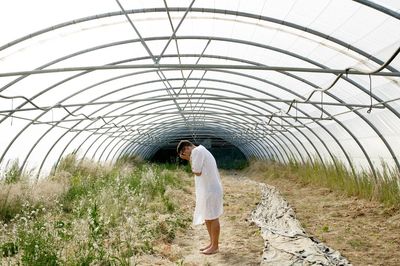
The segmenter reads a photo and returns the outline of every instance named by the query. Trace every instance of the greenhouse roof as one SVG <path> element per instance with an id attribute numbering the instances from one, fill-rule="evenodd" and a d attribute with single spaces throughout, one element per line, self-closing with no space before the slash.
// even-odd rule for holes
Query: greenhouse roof
<path id="1" fill-rule="evenodd" d="M 124 155 L 137 155 L 146 159 L 151 158 L 160 148 L 177 143 L 181 138 L 189 138 L 198 143 L 208 139 L 222 139 L 238 147 L 247 158 L 271 159 L 283 162 L 300 161 L 342 162 L 352 170 L 369 169 L 374 173 L 383 162 L 400 170 L 400 0 L 369 1 L 365 0 L 301 0 L 257 1 L 228 0 L 130 1 L 125 0 L 85 1 L 15 0 L 0 3 L 0 103 L 0 161 L 3 170 L 10 160 L 18 159 L 22 168 L 34 169 L 38 173 L 46 172 L 64 156 L 72 152 L 101 161 L 114 161 Z"/>

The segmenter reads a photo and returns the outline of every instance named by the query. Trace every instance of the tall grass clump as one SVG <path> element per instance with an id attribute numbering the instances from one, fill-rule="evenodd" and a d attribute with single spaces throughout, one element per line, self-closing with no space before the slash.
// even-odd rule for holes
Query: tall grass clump
<path id="1" fill-rule="evenodd" d="M 18 183 L 16 182 L 22 181 L 23 177 L 23 174 L 20 168 L 18 159 L 13 161 L 9 161 L 8 165 L 6 167 L 7 169 L 4 176 L 4 182 L 7 184 Z"/>
<path id="2" fill-rule="evenodd" d="M 336 158 L 334 162 L 322 164 L 319 160 L 309 161 L 302 163 L 291 160 L 286 164 L 273 161 L 251 161 L 250 166 L 247 171 L 251 174 L 256 175 L 261 175 L 266 178 L 290 178 L 301 182 L 304 184 L 311 184 L 323 186 L 334 190 L 342 192 L 349 196 L 355 196 L 381 202 L 388 207 L 400 208 L 400 173 L 393 168 L 388 167 L 386 163 L 382 162 L 382 170 L 377 172 L 376 178 L 371 171 L 365 170 L 355 173 L 350 170 Z"/>
<path id="3" fill-rule="evenodd" d="M 21 199 L 25 196 L 24 189 L 26 186 L 27 179 L 26 174 L 21 171 L 18 160 L 9 161 L 6 167 L 5 173 L 0 180 L 0 220 L 9 221 L 18 213 L 21 212 L 23 200 Z"/>
<path id="4" fill-rule="evenodd" d="M 378 172 L 377 182 L 377 186 L 376 190 L 377 197 L 380 201 L 385 203 L 390 206 L 395 206 L 400 207 L 400 173 L 397 169 L 388 167 L 388 165 L 383 161 L 381 162 L 383 170 Z"/>
<path id="5" fill-rule="evenodd" d="M 78 160 L 75 155 L 67 155 L 53 170 L 50 176 L 40 182 L 55 184 L 62 187 L 51 200 L 49 205 L 46 197 L 41 201 L 35 201 L 33 197 L 25 197 L 21 203 L 20 209 L 7 219 L 0 219 L 0 253 L 1 265 L 134 265 L 138 255 L 157 253 L 156 243 L 169 243 L 175 238 L 177 231 L 186 229 L 190 220 L 190 213 L 181 207 L 181 201 L 186 200 L 183 188 L 190 179 L 181 167 L 146 164 L 137 158 L 124 157 L 113 165 L 103 165 L 87 160 Z M 28 186 L 25 192 L 32 194 L 32 187 Z"/>

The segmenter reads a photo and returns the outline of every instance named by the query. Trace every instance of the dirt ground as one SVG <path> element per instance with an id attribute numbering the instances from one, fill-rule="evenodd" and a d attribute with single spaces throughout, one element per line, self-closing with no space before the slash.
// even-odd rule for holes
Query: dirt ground
<path id="1" fill-rule="evenodd" d="M 155 248 L 160 255 L 158 256 L 151 255 L 143 256 L 135 262 L 139 265 L 247 265 L 260 265 L 263 246 L 263 240 L 260 234 L 259 228 L 250 222 L 250 214 L 260 199 L 261 195 L 261 191 L 259 185 L 255 182 L 239 176 L 222 174 L 221 178 L 223 183 L 224 191 L 224 213 L 220 220 L 221 225 L 221 229 L 219 253 L 211 255 L 204 255 L 200 253 L 199 248 L 208 244 L 208 234 L 204 225 L 192 226 L 185 232 L 178 233 L 175 240 L 170 244 L 161 243 Z M 194 187 L 187 187 L 187 194 L 179 195 L 185 208 L 192 212 L 194 208 Z"/>
<path id="2" fill-rule="evenodd" d="M 325 188 L 309 185 L 305 185 L 299 182 L 295 178 L 281 179 L 267 179 L 252 175 L 252 179 L 274 186 L 279 190 L 295 211 L 298 219 L 308 234 L 316 237 L 329 246 L 339 251 L 344 256 L 354 265 L 380 265 L 391 266 L 400 265 L 400 210 L 388 209 L 379 203 L 353 197 L 349 197 Z"/>
<path id="3" fill-rule="evenodd" d="M 249 221 L 250 214 L 262 196 L 258 182 L 263 182 L 276 187 L 294 209 L 297 217 L 308 234 L 317 238 L 329 246 L 337 250 L 354 265 L 364 266 L 369 265 L 400 266 L 400 211 L 386 208 L 378 203 L 346 196 L 328 189 L 310 185 L 305 185 L 290 177 L 286 179 L 267 179 L 257 176 L 243 177 L 244 173 L 236 172 L 222 172 L 222 180 L 224 188 L 224 214 L 221 219 L 220 253 L 207 256 L 200 253 L 199 248 L 206 244 L 208 237 L 205 226 L 192 226 L 185 232 L 178 233 L 176 238 L 171 244 L 161 243 L 155 247 L 159 255 L 149 255 L 143 256 L 136 261 L 137 265 L 259 265 L 263 248 L 263 242 L 259 229 Z M 194 207 L 194 189 L 191 184 L 179 196 L 182 205 L 187 211 L 192 212 Z"/>
<path id="4" fill-rule="evenodd" d="M 205 226 L 194 226 L 192 230 L 187 234 L 179 236 L 176 240 L 176 244 L 181 246 L 184 260 L 184 265 L 260 265 L 263 243 L 259 228 L 250 224 L 250 216 L 251 212 L 255 207 L 261 196 L 261 191 L 258 184 L 242 177 L 229 175 L 222 175 L 222 179 L 224 190 L 224 214 L 221 220 L 221 231 L 219 253 L 214 255 L 204 255 L 199 252 L 200 248 L 208 243 L 208 235 Z"/>

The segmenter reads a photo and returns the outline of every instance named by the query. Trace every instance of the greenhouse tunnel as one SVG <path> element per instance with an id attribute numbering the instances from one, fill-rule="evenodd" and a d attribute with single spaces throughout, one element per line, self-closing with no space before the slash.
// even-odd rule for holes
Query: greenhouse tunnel
<path id="1" fill-rule="evenodd" d="M 216 160 L 218 167 L 222 169 L 242 169 L 249 164 L 248 159 L 236 146 L 223 139 L 205 135 L 195 137 L 188 135 L 186 136 L 182 135 L 182 139 L 188 140 L 193 143 L 197 143 L 198 145 L 202 145 L 212 153 Z M 171 141 L 162 147 L 151 157 L 150 161 L 158 163 L 183 164 L 188 163 L 185 161 L 180 159 L 177 155 L 176 148 L 179 142 L 177 141 Z"/>
<path id="2" fill-rule="evenodd" d="M 180 139 L 188 139 L 211 148 L 221 165 L 254 159 L 287 162 L 334 164 L 340 163 L 353 172 L 368 170 L 376 177 L 384 165 L 399 171 L 400 137 L 400 2 L 396 0 L 374 1 L 363 0 L 281 1 L 206 0 L 130 1 L 123 0 L 95 1 L 16 1 L 2 2 L 0 10 L 1 35 L 0 48 L 0 161 L 2 174 L 16 159 L 21 169 L 34 172 L 36 176 L 45 176 L 62 158 L 71 153 L 100 162 L 114 162 L 123 156 L 137 156 L 147 160 L 169 162 L 176 160 L 176 145 Z"/>

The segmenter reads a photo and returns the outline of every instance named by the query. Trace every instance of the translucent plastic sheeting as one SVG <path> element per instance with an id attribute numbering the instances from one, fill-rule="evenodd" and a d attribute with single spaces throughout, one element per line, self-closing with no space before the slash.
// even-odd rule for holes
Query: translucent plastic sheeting
<path id="1" fill-rule="evenodd" d="M 292 1 L 194 0 L 181 1 L 58 1 L 42 1 L 29 2 L 17 0 L 1 3 L 0 8 L 0 24 L 9 26 L 1 28 L 0 59 L 0 129 L 1 137 L 0 160 L 3 171 L 9 161 L 16 159 L 27 169 L 35 168 L 35 172 L 45 174 L 65 155 L 72 152 L 101 161 L 113 161 L 126 154 L 149 158 L 166 143 L 173 143 L 187 135 L 200 142 L 210 136 L 220 137 L 237 146 L 246 156 L 287 162 L 291 159 L 303 162 L 310 160 L 333 161 L 336 157 L 353 170 L 368 169 L 379 170 L 382 159 L 391 167 L 399 168 L 400 116 L 399 56 L 377 75 L 370 76 L 342 72 L 347 67 L 354 71 L 372 71 L 387 61 L 400 45 L 400 3 L 396 1 Z M 329 87 L 341 72 L 345 73 L 332 88 L 323 93 L 314 91 Z"/>

